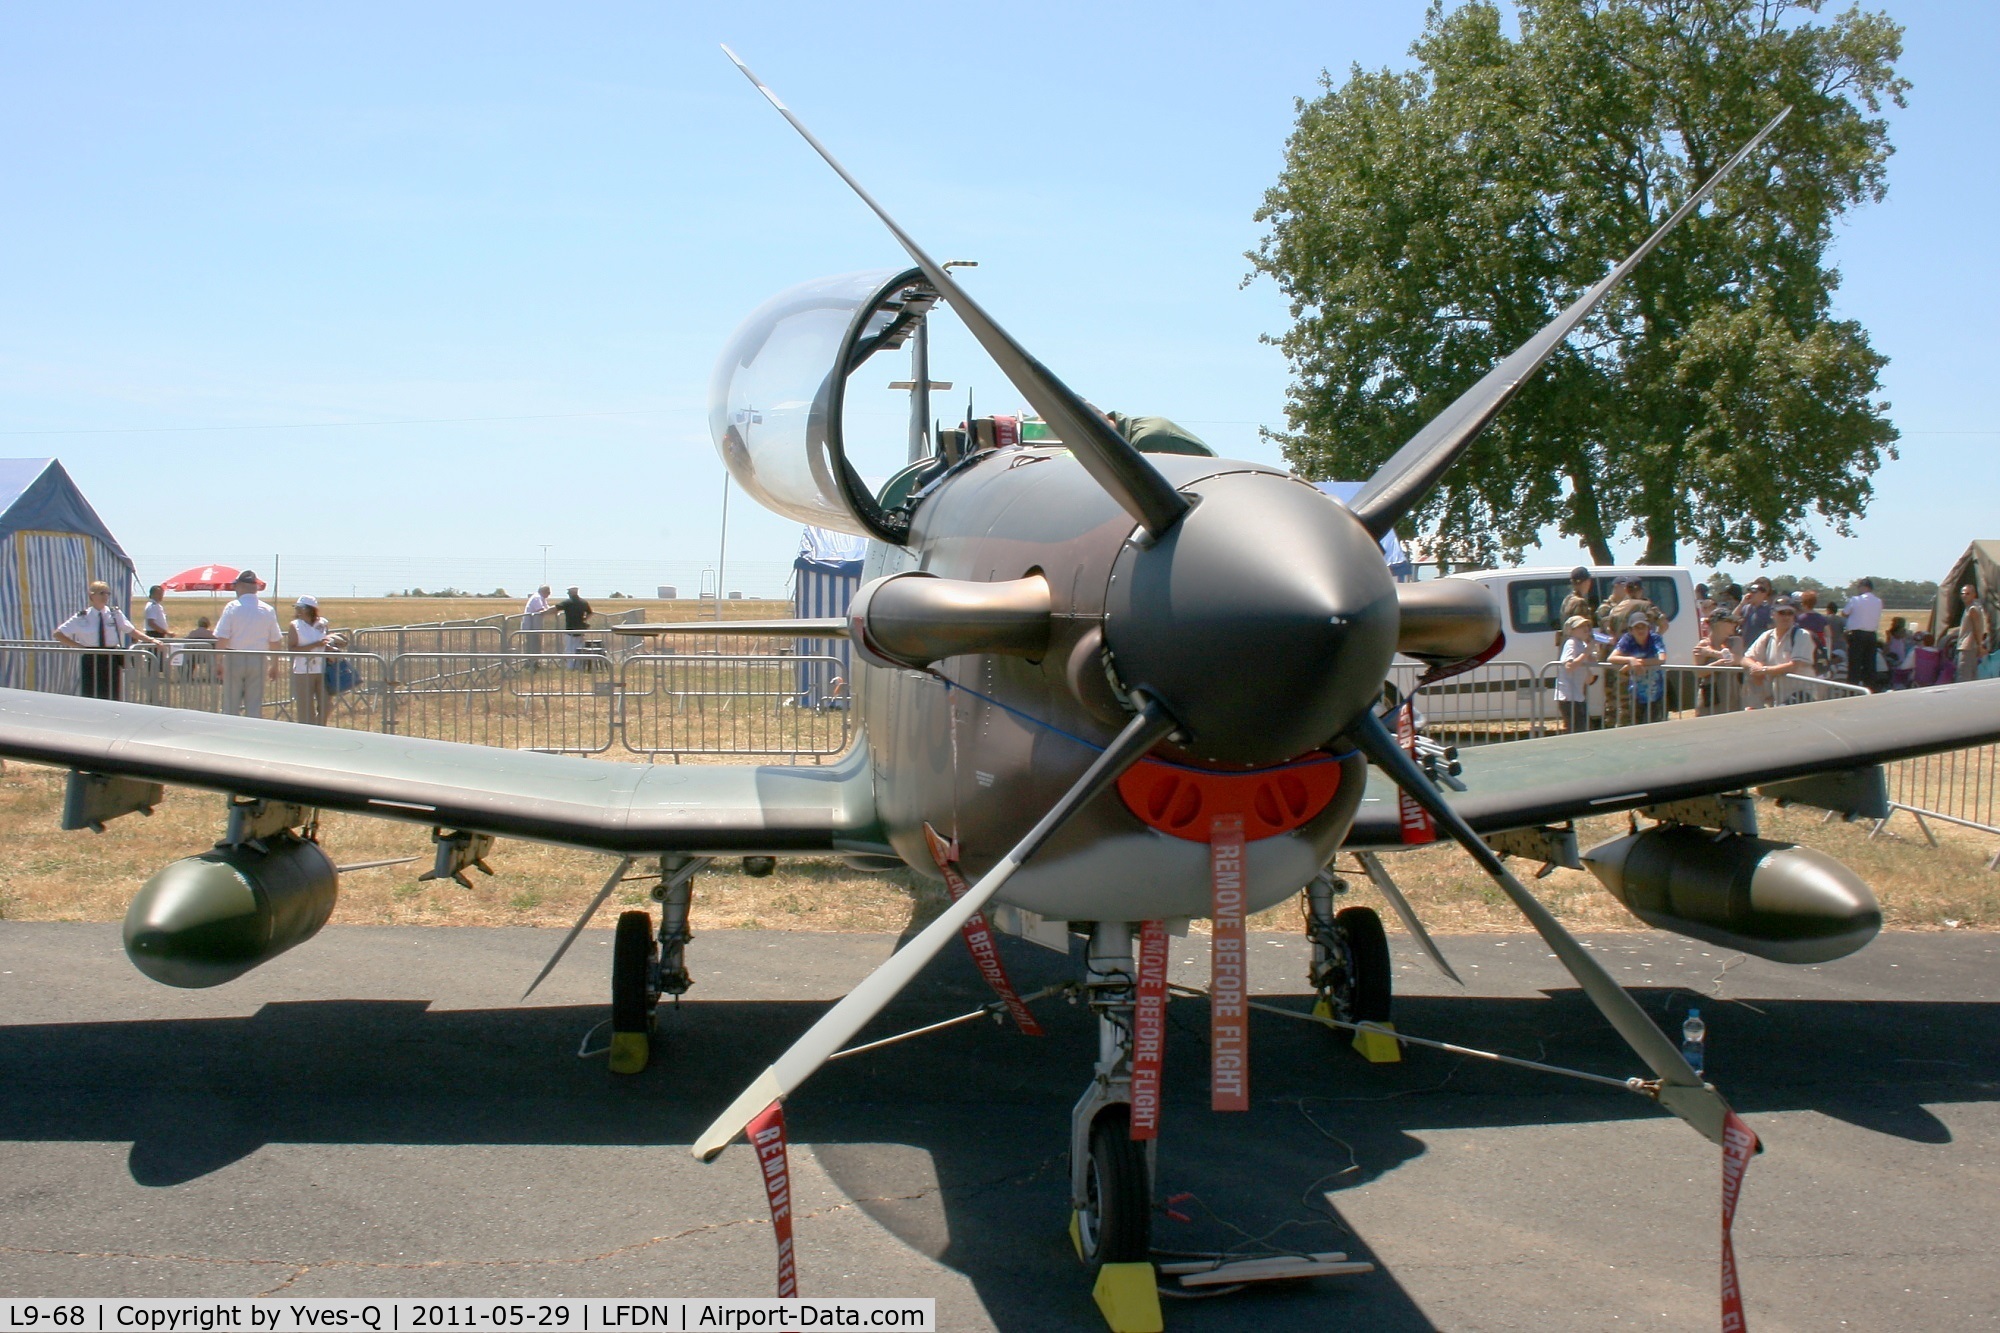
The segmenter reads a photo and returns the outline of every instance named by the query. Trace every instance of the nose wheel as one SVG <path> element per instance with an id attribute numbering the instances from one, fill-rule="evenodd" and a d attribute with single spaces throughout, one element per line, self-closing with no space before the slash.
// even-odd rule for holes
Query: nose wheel
<path id="1" fill-rule="evenodd" d="M 1094 1268 L 1105 1264 L 1145 1262 L 1150 1256 L 1151 1191 L 1146 1144 L 1131 1141 L 1129 1105 L 1106 1106 L 1090 1127 L 1089 1158 L 1084 1167 L 1083 1199 L 1076 1211 L 1076 1246 L 1083 1261 Z"/>
<path id="2" fill-rule="evenodd" d="M 1318 997 L 1314 1012 L 1348 1023 L 1389 1024 L 1392 1012 L 1392 973 L 1386 934 L 1379 915 L 1371 908 L 1355 906 L 1333 911 L 1332 902 L 1338 887 L 1330 873 L 1325 871 L 1307 886 L 1307 930 L 1312 946 L 1311 982 Z M 1395 1041 L 1379 1034 L 1357 1033 L 1355 1047 L 1372 1062 L 1393 1062 L 1399 1054 Z"/>

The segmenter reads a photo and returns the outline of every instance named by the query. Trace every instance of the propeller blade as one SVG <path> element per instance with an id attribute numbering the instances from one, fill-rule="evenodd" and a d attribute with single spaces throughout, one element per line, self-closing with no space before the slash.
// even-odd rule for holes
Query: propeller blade
<path id="1" fill-rule="evenodd" d="M 1190 506 L 1158 470 L 1108 422 L 1001 328 L 892 218 L 762 80 L 725 44 L 722 51 L 850 188 L 878 216 L 991 357 L 1091 475 L 1155 540 L 1165 533 Z"/>
<path id="2" fill-rule="evenodd" d="M 1431 962 L 1444 976 L 1461 986 L 1465 984 L 1443 955 L 1440 948 L 1424 926 L 1407 897 L 1389 874 L 1374 852 L 1356 851 L 1353 856 L 1379 892 L 1387 899 L 1407 930 L 1423 950 Z"/>
<path id="3" fill-rule="evenodd" d="M 960 929 L 1065 822 L 1175 729 L 1175 722 L 1156 701 L 1149 700 L 1088 769 L 1012 850 L 952 905 L 831 1008 L 757 1079 L 706 1129 L 692 1147 L 694 1157 L 711 1161 L 764 1109 L 790 1094 L 847 1044 L 858 1031 L 876 1016 Z"/>
<path id="4" fill-rule="evenodd" d="M 591 900 L 546 964 L 521 997 L 524 1002 L 547 976 L 552 972 L 566 952 L 615 889 L 621 883 L 632 862 L 631 856 L 621 859 L 597 895 Z"/>
<path id="5" fill-rule="evenodd" d="M 1659 1079 L 1658 1101 L 1720 1146 L 1728 1105 L 1714 1089 L 1704 1084 L 1669 1038 L 1573 935 L 1509 872 L 1499 858 L 1442 797 L 1376 714 L 1367 712 L 1348 734 L 1368 757 L 1410 795 L 1453 837 L 1516 905 L 1588 997 Z"/>
<path id="6" fill-rule="evenodd" d="M 1434 418 L 1378 469 L 1348 506 L 1379 541 L 1416 505 L 1447 469 L 1498 414 L 1519 389 L 1610 290 L 1622 280 L 1730 174 L 1791 112 L 1787 105 L 1679 207 L 1645 242 L 1606 276 Z"/>

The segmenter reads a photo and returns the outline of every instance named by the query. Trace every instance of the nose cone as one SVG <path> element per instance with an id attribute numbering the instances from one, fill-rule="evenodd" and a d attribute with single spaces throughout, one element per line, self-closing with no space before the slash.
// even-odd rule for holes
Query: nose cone
<path id="1" fill-rule="evenodd" d="M 123 934 L 127 955 L 139 970 L 153 980 L 180 988 L 202 988 L 222 984 L 250 970 L 266 955 L 268 922 L 259 911 L 256 893 L 245 877 L 232 866 L 202 856 L 173 862 L 154 875 L 138 893 L 128 909 Z"/>
<path id="2" fill-rule="evenodd" d="M 1377 543 L 1350 513 L 1315 490 L 1282 475 L 1246 471 L 1211 477 L 1188 488 L 1197 504 L 1164 538 L 1150 547 L 1130 544 L 1120 553 L 1106 596 L 1105 641 L 1120 681 L 1159 699 L 1190 734 L 1184 749 L 1204 761 L 1251 766 L 1277 764 L 1321 745 L 1342 732 L 1377 696 L 1394 653 L 1399 623 L 1395 587 Z"/>
<path id="3" fill-rule="evenodd" d="M 1786 846 L 1765 856 L 1753 872 L 1749 888 L 1750 911 L 1757 928 L 1787 945 L 1788 961 L 1821 963 L 1859 950 L 1879 932 L 1883 915 L 1874 893 L 1849 867 L 1823 852 L 1804 846 Z"/>

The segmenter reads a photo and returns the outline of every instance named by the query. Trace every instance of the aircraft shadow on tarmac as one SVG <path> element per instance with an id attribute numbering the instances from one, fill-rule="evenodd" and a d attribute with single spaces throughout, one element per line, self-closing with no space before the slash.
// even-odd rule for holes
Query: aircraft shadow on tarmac
<path id="1" fill-rule="evenodd" d="M 267 1143 L 391 1144 L 681 1145 L 824 1009 L 818 1002 L 692 1002 L 665 1009 L 652 1067 L 627 1080 L 573 1054 L 604 1008 L 558 1007 L 433 1012 L 423 1000 L 272 1003 L 246 1018 L 0 1026 L 0 1141 L 131 1141 L 130 1175 L 143 1186 L 170 1187 L 221 1169 Z M 968 1275 L 1003 1328 L 1058 1326 L 1077 1317 L 1083 1283 L 1067 1281 L 1065 1144 L 1068 1108 L 1087 1080 L 1093 1031 L 1084 1008 L 1043 1003 L 1048 1037 L 1032 1040 L 982 1022 L 830 1066 L 788 1104 L 790 1125 L 847 1194 L 902 1241 Z M 1206 1009 L 1199 1000 L 1171 1006 L 1161 1187 L 1192 1220 L 1155 1227 L 1159 1246 L 1212 1251 L 1259 1235 L 1282 1247 L 1373 1256 L 1326 1199 L 1423 1154 L 1422 1131 L 1580 1122 L 1662 1114 L 1626 1093 L 1414 1048 L 1401 1065 L 1369 1067 L 1324 1029 L 1264 1016 L 1253 1030 L 1253 1112 L 1223 1117 L 1205 1109 Z M 1754 1008 L 1707 999 L 1714 1076 L 1741 1111 L 1811 1110 L 1920 1144 L 1950 1141 L 1924 1102 L 1993 1100 L 2000 1089 L 2000 1004 L 1756 1001 Z M 1396 1015 L 1404 1031 L 1595 1071 L 1627 1075 L 1637 1064 L 1577 991 L 1526 999 L 1402 997 Z M 1268 1320 L 1300 1301 L 1393 1328 L 1430 1326 L 1389 1273 L 1347 1283 L 1283 1286 L 1222 1304 Z M 988 997 L 963 957 L 946 954 L 867 1033 L 880 1036 L 976 1006 Z M 1010 948 L 1009 965 L 1024 992 L 1071 974 L 1053 954 Z M 1639 989 L 1641 1004 L 1676 1026 L 1690 992 Z M 1174 1316 L 1177 1328 L 1209 1323 L 1191 1308 Z"/>

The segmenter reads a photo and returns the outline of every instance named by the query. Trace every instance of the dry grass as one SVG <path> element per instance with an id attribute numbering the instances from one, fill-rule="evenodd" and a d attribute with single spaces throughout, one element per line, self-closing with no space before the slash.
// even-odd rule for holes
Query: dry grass
<path id="1" fill-rule="evenodd" d="M 222 828 L 221 797 L 171 788 L 154 817 L 115 820 L 103 835 L 59 832 L 62 771 L 9 762 L 0 776 L 0 836 L 9 853 L 0 869 L 0 917 L 35 920 L 118 920 L 143 880 L 170 860 L 206 848 Z M 431 865 L 432 850 L 424 827 L 332 813 L 323 820 L 322 841 L 339 864 L 415 855 L 415 864 L 357 872 L 344 877 L 337 921 L 362 924 L 568 925 L 601 885 L 613 863 L 604 856 L 512 841 L 500 844 L 492 858 L 498 877 L 472 876 L 473 888 L 415 879 Z M 1886 835 L 1870 841 L 1867 825 L 1826 824 L 1811 812 L 1778 810 L 1766 803 L 1760 808 L 1765 835 L 1818 847 L 1853 867 L 1880 895 L 1889 926 L 1915 929 L 2000 928 L 2000 875 L 1983 868 L 1995 839 L 1966 830 L 1933 825 L 1941 846 L 1932 850 L 1908 815 L 1899 815 Z M 727 862 L 698 881 L 694 918 L 697 928 L 898 931 L 940 909 L 941 894 L 907 872 L 863 875 L 831 859 L 782 862 L 778 873 L 757 880 Z M 1440 847 L 1394 855 L 1387 862 L 1430 928 L 1440 932 L 1519 931 L 1523 924 L 1512 907 L 1455 848 Z M 1641 928 L 1587 873 L 1557 870 L 1534 886 L 1558 917 L 1575 930 L 1610 931 Z M 1624 832 L 1622 816 L 1582 821 L 1578 838 L 1585 849 Z M 1253 917 L 1254 929 L 1286 931 L 1298 927 L 1298 907 L 1289 903 Z M 643 883 L 614 894 L 614 905 L 644 902 Z M 1362 876 L 1347 876 L 1357 902 L 1377 898 Z"/>

